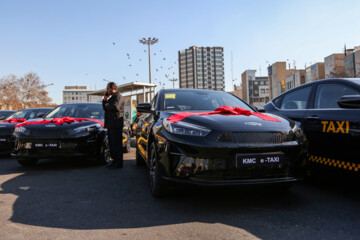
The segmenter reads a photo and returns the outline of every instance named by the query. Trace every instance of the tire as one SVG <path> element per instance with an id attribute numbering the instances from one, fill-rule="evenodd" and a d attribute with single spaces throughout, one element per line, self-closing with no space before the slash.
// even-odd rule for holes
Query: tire
<path id="1" fill-rule="evenodd" d="M 110 149 L 109 147 L 107 138 L 106 138 L 100 148 L 99 155 L 97 159 L 100 164 L 105 164 L 107 165 L 111 163 Z"/>
<path id="2" fill-rule="evenodd" d="M 164 197 L 167 195 L 168 189 L 167 185 L 161 177 L 159 169 L 159 164 L 156 149 L 155 142 L 151 143 L 149 158 L 149 172 L 150 190 L 152 194 L 155 198 L 159 198 Z"/>
<path id="3" fill-rule="evenodd" d="M 38 160 L 39 159 L 17 159 L 18 162 L 21 166 L 26 167 L 35 166 Z"/>
<path id="4" fill-rule="evenodd" d="M 142 166 L 146 163 L 145 162 L 139 151 L 138 147 L 136 145 L 136 165 L 138 166 Z"/>

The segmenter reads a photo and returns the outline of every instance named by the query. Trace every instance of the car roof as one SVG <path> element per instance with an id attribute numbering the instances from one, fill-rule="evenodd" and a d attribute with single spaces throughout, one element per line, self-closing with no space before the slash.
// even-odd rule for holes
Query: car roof
<path id="1" fill-rule="evenodd" d="M 101 103 L 95 102 L 82 102 L 78 103 L 67 103 L 61 104 L 61 106 L 68 105 L 101 105 Z"/>
<path id="2" fill-rule="evenodd" d="M 332 78 L 328 79 L 323 79 L 314 81 L 307 83 L 301 85 L 290 89 L 282 93 L 273 99 L 276 99 L 283 96 L 285 94 L 294 90 L 298 89 L 315 84 L 320 83 L 324 83 L 339 82 L 343 82 L 354 83 L 360 86 L 360 78 Z M 273 100 L 272 98 L 271 102 Z"/>
<path id="3" fill-rule="evenodd" d="M 43 108 L 27 108 L 19 110 L 19 111 L 30 110 L 50 110 L 54 108 L 49 107 L 51 108 L 47 108 L 41 107 Z"/>
<path id="4" fill-rule="evenodd" d="M 182 88 L 180 89 L 166 89 L 162 90 L 164 91 L 164 93 L 172 92 L 170 93 L 177 92 L 210 92 L 208 93 L 212 92 L 216 92 L 227 93 L 223 91 L 210 90 L 200 89 L 188 89 Z"/>

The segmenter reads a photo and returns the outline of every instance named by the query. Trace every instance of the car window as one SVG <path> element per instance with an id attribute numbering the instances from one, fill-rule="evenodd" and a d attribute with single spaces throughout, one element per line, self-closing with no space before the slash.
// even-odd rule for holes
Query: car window
<path id="1" fill-rule="evenodd" d="M 84 118 L 102 119 L 104 115 L 104 112 L 101 106 L 102 105 L 87 105 L 83 104 L 81 105 L 63 105 L 58 107 L 45 116 L 48 118 L 63 117 Z"/>
<path id="2" fill-rule="evenodd" d="M 6 120 L 8 120 L 14 118 L 18 119 L 21 118 L 25 118 L 26 112 L 24 111 L 19 111 L 17 112 L 16 112 L 8 117 Z"/>
<path id="3" fill-rule="evenodd" d="M 319 84 L 316 91 L 314 108 L 318 109 L 329 108 L 340 108 L 337 102 L 342 96 L 347 95 L 359 95 L 359 92 L 352 88 L 342 84 L 338 84 L 335 83 L 331 84 Z"/>
<path id="4" fill-rule="evenodd" d="M 302 109 L 306 109 L 306 108 L 311 90 L 312 87 L 310 86 L 308 87 L 302 88 L 291 92 L 285 95 L 283 98 L 280 109 L 289 110 Z"/>
<path id="5" fill-rule="evenodd" d="M 28 119 L 32 119 L 35 118 L 38 112 L 33 111 L 31 112 L 30 112 L 29 116 L 28 114 Z"/>

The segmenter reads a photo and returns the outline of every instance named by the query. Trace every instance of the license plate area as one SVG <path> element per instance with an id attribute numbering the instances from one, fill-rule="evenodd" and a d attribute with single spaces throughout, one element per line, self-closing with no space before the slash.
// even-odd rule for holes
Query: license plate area
<path id="1" fill-rule="evenodd" d="M 55 149 L 60 148 L 60 142 L 47 142 L 43 143 L 33 143 L 33 148 L 37 148 L 50 149 Z"/>
<path id="2" fill-rule="evenodd" d="M 236 157 L 236 168 L 244 168 L 256 166 L 257 167 L 278 167 L 283 165 L 284 161 L 284 153 L 280 152 L 277 152 L 273 153 L 266 153 L 246 154 L 237 154 Z"/>

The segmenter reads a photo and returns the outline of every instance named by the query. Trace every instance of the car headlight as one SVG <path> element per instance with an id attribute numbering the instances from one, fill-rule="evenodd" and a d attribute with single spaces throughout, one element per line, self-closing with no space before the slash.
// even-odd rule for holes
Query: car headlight
<path id="1" fill-rule="evenodd" d="M 30 131 L 24 127 L 20 126 L 22 127 L 16 127 L 14 131 L 16 133 L 20 133 L 25 135 L 29 135 Z"/>
<path id="2" fill-rule="evenodd" d="M 295 123 L 294 126 L 291 131 L 292 131 L 292 133 L 296 135 L 298 137 L 299 137 L 303 136 L 303 132 L 299 125 Z"/>
<path id="3" fill-rule="evenodd" d="M 169 121 L 165 120 L 164 119 L 163 124 L 164 128 L 169 132 L 175 134 L 193 136 L 207 136 L 211 131 L 211 130 L 205 127 L 192 124 L 184 122 L 173 123 Z"/>
<path id="4" fill-rule="evenodd" d="M 94 125 L 88 126 L 84 126 L 76 128 L 73 130 L 77 133 L 88 133 L 93 132 L 101 128 L 101 125 L 100 124 L 96 124 Z"/>

